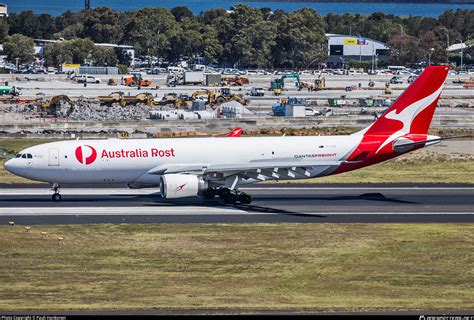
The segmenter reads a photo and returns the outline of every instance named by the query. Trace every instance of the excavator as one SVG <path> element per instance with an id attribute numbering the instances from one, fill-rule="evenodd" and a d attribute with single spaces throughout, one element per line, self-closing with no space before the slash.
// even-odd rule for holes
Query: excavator
<path id="1" fill-rule="evenodd" d="M 296 73 L 292 73 L 290 74 L 281 76 L 280 78 L 275 79 L 271 82 L 271 86 L 269 90 L 280 89 L 284 89 L 285 85 L 284 80 L 288 78 L 291 78 L 296 79 L 295 85 L 300 88 L 301 82 L 299 75 Z"/>
<path id="2" fill-rule="evenodd" d="M 56 95 L 58 96 L 53 96 L 49 101 L 45 100 L 39 100 L 39 104 L 37 104 L 38 111 L 40 112 L 44 112 L 49 115 L 55 115 L 59 109 L 61 105 L 61 101 L 67 102 L 70 106 L 70 107 L 67 112 L 66 115 L 68 115 L 72 113 L 74 109 L 74 102 L 66 95 Z"/>

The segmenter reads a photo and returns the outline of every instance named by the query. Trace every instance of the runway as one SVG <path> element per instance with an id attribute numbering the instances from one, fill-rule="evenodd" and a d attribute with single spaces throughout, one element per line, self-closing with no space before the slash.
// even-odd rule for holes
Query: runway
<path id="1" fill-rule="evenodd" d="M 168 200 L 160 197 L 155 189 L 130 190 L 123 188 L 62 188 L 61 193 L 64 199 L 60 202 L 53 202 L 50 197 L 52 193 L 46 186 L 0 186 L 0 223 L 5 224 L 12 220 L 19 224 L 70 224 L 95 223 L 337 223 L 474 223 L 474 187 L 469 185 L 425 185 L 421 186 L 409 185 L 346 185 L 276 184 L 274 185 L 260 185 L 240 189 L 252 195 L 254 200 L 251 205 L 226 205 L 220 200 L 205 200 L 199 197 Z"/>

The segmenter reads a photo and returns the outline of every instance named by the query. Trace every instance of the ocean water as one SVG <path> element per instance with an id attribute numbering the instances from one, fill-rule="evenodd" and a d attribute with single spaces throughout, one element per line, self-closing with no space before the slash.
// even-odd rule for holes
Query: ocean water
<path id="1" fill-rule="evenodd" d="M 474 5 L 444 4 L 437 4 L 433 3 L 425 4 L 409 4 L 405 3 L 401 4 L 377 3 L 330 3 L 294 2 L 274 2 L 270 1 L 262 2 L 257 2 L 197 0 L 165 0 L 161 1 L 155 0 L 91 0 L 91 7 L 107 6 L 120 11 L 134 10 L 146 7 L 164 7 L 169 9 L 178 6 L 186 6 L 196 14 L 212 8 L 217 8 L 230 9 L 234 4 L 244 3 L 254 7 L 269 7 L 273 9 L 282 9 L 286 11 L 293 11 L 305 7 L 311 8 L 323 15 L 330 13 L 338 14 L 349 13 L 369 14 L 375 12 L 383 12 L 387 14 L 391 14 L 403 16 L 428 16 L 437 17 L 445 11 L 451 9 L 467 9 L 474 10 Z M 8 4 L 8 12 L 19 12 L 25 10 L 32 10 L 36 13 L 47 13 L 53 15 L 59 15 L 67 10 L 76 11 L 80 10 L 84 8 L 84 0 L 2 0 L 2 2 Z"/>

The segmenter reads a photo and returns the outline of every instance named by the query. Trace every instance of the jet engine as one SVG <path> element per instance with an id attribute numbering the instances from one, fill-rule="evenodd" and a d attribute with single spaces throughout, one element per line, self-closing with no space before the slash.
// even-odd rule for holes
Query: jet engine
<path id="1" fill-rule="evenodd" d="M 196 196 L 198 195 L 198 193 L 208 189 L 208 185 L 207 182 L 195 175 L 191 174 L 166 174 L 161 176 L 160 181 L 160 193 L 163 198 L 176 198 Z"/>

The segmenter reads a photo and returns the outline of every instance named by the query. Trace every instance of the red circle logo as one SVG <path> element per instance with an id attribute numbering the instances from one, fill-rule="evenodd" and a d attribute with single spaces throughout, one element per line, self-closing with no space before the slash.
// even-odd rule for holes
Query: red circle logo
<path id="1" fill-rule="evenodd" d="M 81 163 L 87 165 L 91 164 L 96 160 L 97 156 L 97 151 L 92 147 L 88 145 L 83 145 L 85 146 L 80 146 L 76 148 L 75 153 L 76 159 Z"/>

